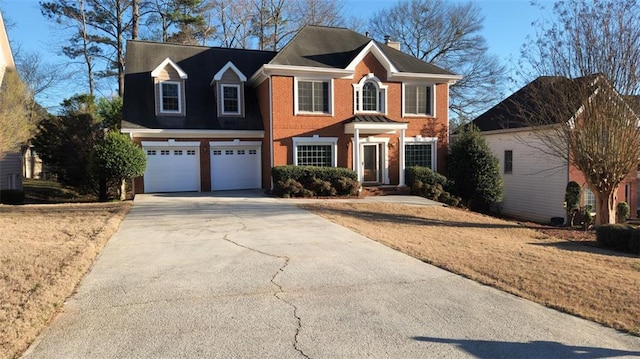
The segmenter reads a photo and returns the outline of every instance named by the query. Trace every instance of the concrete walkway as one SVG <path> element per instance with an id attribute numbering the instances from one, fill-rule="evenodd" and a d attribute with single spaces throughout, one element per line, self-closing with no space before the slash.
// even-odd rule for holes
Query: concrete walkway
<path id="1" fill-rule="evenodd" d="M 640 356 L 640 339 L 526 301 L 441 270 L 395 251 L 294 206 L 292 202 L 264 197 L 257 193 L 241 197 L 228 193 L 214 197 L 203 195 L 139 195 L 133 208 L 61 314 L 25 354 L 25 358 L 407 358 L 596 358 Z"/>

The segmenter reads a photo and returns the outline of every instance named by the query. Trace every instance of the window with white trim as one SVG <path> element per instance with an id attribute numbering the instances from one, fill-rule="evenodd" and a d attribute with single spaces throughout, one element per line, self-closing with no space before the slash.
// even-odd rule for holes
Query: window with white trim
<path id="1" fill-rule="evenodd" d="M 505 150 L 504 153 L 504 174 L 511 174 L 513 171 L 513 151 L 511 150 Z"/>
<path id="2" fill-rule="evenodd" d="M 404 115 L 427 116 L 433 116 L 434 114 L 433 107 L 434 109 L 433 103 L 434 85 L 424 85 L 404 84 Z"/>
<path id="3" fill-rule="evenodd" d="M 331 113 L 331 82 L 328 80 L 309 80 L 303 79 L 296 81 L 296 86 L 297 92 L 296 96 L 297 102 L 297 112 L 302 113 Z"/>
<path id="4" fill-rule="evenodd" d="M 371 74 L 369 74 L 362 79 L 359 84 L 354 84 L 354 112 L 365 112 L 386 113 L 386 94 L 387 86 L 383 85 L 378 78 Z"/>
<path id="5" fill-rule="evenodd" d="M 181 112 L 181 98 L 180 83 L 173 81 L 164 81 L 160 83 L 160 93 L 161 97 L 160 102 L 160 111 L 168 113 L 177 113 Z"/>
<path id="6" fill-rule="evenodd" d="M 414 166 L 426 167 L 436 171 L 437 142 L 437 139 L 433 138 L 434 139 L 428 138 L 415 140 L 405 140 L 405 166 L 406 168 Z"/>
<path id="7" fill-rule="evenodd" d="M 305 166 L 333 167 L 337 166 L 337 138 L 324 138 L 317 136 L 312 137 L 297 137 L 293 139 L 294 147 L 293 149 L 294 165 Z"/>
<path id="8" fill-rule="evenodd" d="M 232 114 L 237 115 L 241 113 L 240 108 L 240 85 L 221 84 L 222 98 L 222 114 L 228 115 Z"/>
<path id="9" fill-rule="evenodd" d="M 592 211 L 595 211 L 596 207 L 596 198 L 594 194 L 587 185 L 586 187 L 585 185 L 584 192 L 584 203 L 585 207 L 589 205 L 592 209 Z"/>

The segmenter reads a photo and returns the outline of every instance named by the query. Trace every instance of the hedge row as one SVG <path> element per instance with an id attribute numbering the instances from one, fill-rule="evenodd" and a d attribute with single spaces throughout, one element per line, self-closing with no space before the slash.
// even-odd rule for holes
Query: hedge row
<path id="1" fill-rule="evenodd" d="M 303 197 L 326 196 L 353 196 L 359 193 L 360 185 L 356 172 L 345 168 L 332 167 L 300 166 L 289 165 L 285 166 L 279 166 L 272 168 L 272 176 L 274 184 L 274 194 L 281 197 Z"/>
<path id="2" fill-rule="evenodd" d="M 417 195 L 453 206 L 458 206 L 460 203 L 460 198 L 452 195 L 446 190 L 450 185 L 450 181 L 444 176 L 426 167 L 413 166 L 405 169 L 405 177 L 407 185 L 411 188 L 411 193 Z"/>
<path id="3" fill-rule="evenodd" d="M 14 205 L 23 204 L 24 202 L 25 195 L 23 191 L 19 190 L 0 190 L 0 203 L 5 204 Z"/>
<path id="4" fill-rule="evenodd" d="M 636 254 L 640 254 L 640 228 L 637 228 L 630 225 L 622 224 L 606 224 L 596 228 L 596 238 L 598 243 L 603 247 L 609 248 L 620 251 Z"/>

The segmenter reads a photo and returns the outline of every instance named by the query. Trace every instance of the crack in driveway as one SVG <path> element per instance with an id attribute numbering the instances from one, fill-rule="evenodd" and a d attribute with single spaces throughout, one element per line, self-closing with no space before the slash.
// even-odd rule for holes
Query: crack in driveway
<path id="1" fill-rule="evenodd" d="M 284 260 L 284 262 L 273 275 L 269 281 L 278 289 L 272 294 L 275 298 L 291 307 L 293 310 L 293 315 L 296 321 L 296 329 L 293 343 L 293 347 L 303 358 L 311 358 L 300 348 L 298 339 L 302 328 L 302 322 L 301 318 L 298 314 L 298 309 L 296 305 L 285 299 L 280 295 L 284 294 L 284 288 L 275 280 L 279 275 L 284 272 L 290 261 L 288 256 L 277 255 L 265 252 L 239 243 L 228 238 L 229 234 L 225 234 L 222 239 L 236 246 L 270 257 Z"/>

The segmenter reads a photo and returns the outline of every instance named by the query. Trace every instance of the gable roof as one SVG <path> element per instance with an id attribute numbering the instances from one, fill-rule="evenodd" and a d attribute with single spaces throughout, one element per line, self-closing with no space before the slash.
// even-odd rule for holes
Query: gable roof
<path id="1" fill-rule="evenodd" d="M 453 73 L 421 60 L 376 41 L 368 37 L 346 28 L 306 25 L 269 63 L 270 65 L 299 66 L 332 69 L 346 69 L 367 46 L 375 46 L 398 72 L 421 74 L 428 74 L 459 77 Z"/>
<path id="2" fill-rule="evenodd" d="M 230 130 L 263 130 L 263 123 L 260 115 L 255 92 L 250 86 L 245 86 L 245 117 L 231 117 L 217 118 L 217 101 L 214 101 L 214 88 L 210 86 L 212 78 L 231 61 L 236 69 L 244 74 L 252 74 L 275 56 L 275 52 L 185 45 L 128 40 L 127 44 L 123 114 L 122 129 L 197 129 Z M 155 109 L 155 95 L 151 74 L 166 58 L 189 77 L 185 80 L 186 106 L 186 117 L 178 119 L 174 117 L 156 116 Z"/>
<path id="3" fill-rule="evenodd" d="M 574 79 L 558 76 L 541 76 L 520 89 L 473 120 L 470 124 L 474 125 L 481 131 L 488 131 L 524 128 L 529 127 L 532 122 L 527 118 L 535 114 L 550 114 L 557 115 L 560 111 L 547 111 L 543 106 L 558 102 L 551 98 L 545 101 L 545 96 L 552 96 L 559 91 L 565 91 L 569 93 L 577 93 L 589 88 L 598 75 L 591 75 Z M 578 112 L 582 104 L 579 95 L 572 98 L 566 97 L 570 102 L 563 105 L 567 114 L 566 118 L 549 118 L 544 121 L 550 124 L 568 120 Z"/>

